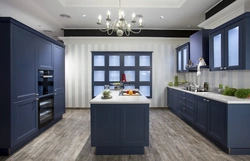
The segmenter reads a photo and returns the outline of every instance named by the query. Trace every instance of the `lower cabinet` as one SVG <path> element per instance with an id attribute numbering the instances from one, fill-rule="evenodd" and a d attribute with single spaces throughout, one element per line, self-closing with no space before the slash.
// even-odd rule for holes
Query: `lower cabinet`
<path id="1" fill-rule="evenodd" d="M 210 101 L 210 105 L 208 109 L 208 134 L 216 140 L 225 145 L 226 143 L 226 137 L 227 119 L 227 104 L 211 100 Z"/>
<path id="2" fill-rule="evenodd" d="M 96 148 L 96 154 L 99 155 L 125 154 L 144 154 L 144 146 L 149 146 L 149 104 L 91 104 L 91 146 Z"/>
<path id="3" fill-rule="evenodd" d="M 177 113 L 178 111 L 178 109 L 176 105 L 177 100 L 176 97 L 177 99 L 176 94 L 177 93 L 174 89 L 170 88 L 167 88 L 167 96 L 168 94 L 167 99 L 167 104 L 170 109 L 174 112 Z"/>
<path id="4" fill-rule="evenodd" d="M 194 95 L 186 93 L 187 92 L 182 92 L 178 91 L 177 94 L 177 107 L 179 110 L 180 116 L 185 120 L 193 124 L 194 122 Z"/>
<path id="5" fill-rule="evenodd" d="M 195 126 L 204 132 L 207 132 L 208 116 L 209 100 L 203 97 L 198 97 L 197 95 L 196 99 L 195 108 Z"/>
<path id="6" fill-rule="evenodd" d="M 37 103 L 36 99 L 29 99 L 27 100 L 26 100 L 14 103 L 13 114 L 13 131 L 12 146 L 16 145 L 17 144 L 33 134 L 38 130 L 38 118 Z"/>

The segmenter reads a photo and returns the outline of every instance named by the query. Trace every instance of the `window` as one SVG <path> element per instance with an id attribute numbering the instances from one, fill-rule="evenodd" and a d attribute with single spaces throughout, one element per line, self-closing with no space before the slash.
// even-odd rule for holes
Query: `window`
<path id="1" fill-rule="evenodd" d="M 100 93 L 101 93 L 104 88 L 104 85 L 110 85 L 110 89 L 114 89 L 113 88 L 110 83 L 120 82 L 123 74 L 127 75 L 126 76 L 126 81 L 123 87 L 125 89 L 132 89 L 136 88 L 140 90 L 143 94 L 149 98 L 152 98 L 152 52 L 92 52 L 92 97 L 94 97 Z"/>

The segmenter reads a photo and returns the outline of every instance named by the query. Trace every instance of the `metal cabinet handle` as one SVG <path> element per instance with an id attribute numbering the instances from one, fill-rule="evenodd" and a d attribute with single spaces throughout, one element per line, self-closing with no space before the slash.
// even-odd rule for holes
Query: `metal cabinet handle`
<path id="1" fill-rule="evenodd" d="M 183 100 L 185 100 L 185 97 L 183 97 Z"/>
<path id="2" fill-rule="evenodd" d="M 206 101 L 206 99 L 203 100 Z"/>
<path id="3" fill-rule="evenodd" d="M 36 100 L 37 101 L 40 99 L 37 97 Z"/>
<path id="4" fill-rule="evenodd" d="M 54 93 L 54 95 L 57 95 L 57 93 Z"/>
<path id="5" fill-rule="evenodd" d="M 228 69 L 226 68 L 228 67 L 224 67 L 224 70 Z"/>
<path id="6" fill-rule="evenodd" d="M 182 109 L 185 110 L 185 108 Z"/>
<path id="7" fill-rule="evenodd" d="M 39 96 L 38 92 L 36 95 L 37 96 Z"/>
<path id="8" fill-rule="evenodd" d="M 220 67 L 221 70 L 224 68 Z"/>
<path id="9" fill-rule="evenodd" d="M 206 101 L 209 102 L 209 100 Z"/>

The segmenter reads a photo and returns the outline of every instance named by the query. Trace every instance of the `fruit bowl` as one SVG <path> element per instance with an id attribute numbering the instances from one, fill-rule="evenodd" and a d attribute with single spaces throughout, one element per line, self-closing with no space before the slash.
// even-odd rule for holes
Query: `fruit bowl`
<path id="1" fill-rule="evenodd" d="M 122 90 L 120 93 L 121 96 L 141 96 L 140 92 L 137 90 Z"/>

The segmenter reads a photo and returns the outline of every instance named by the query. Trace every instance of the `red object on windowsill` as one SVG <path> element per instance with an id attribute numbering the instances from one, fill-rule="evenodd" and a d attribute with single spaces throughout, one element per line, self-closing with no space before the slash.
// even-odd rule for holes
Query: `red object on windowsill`
<path id="1" fill-rule="evenodd" d="M 126 75 L 124 74 L 122 74 L 122 82 L 126 82 Z"/>

